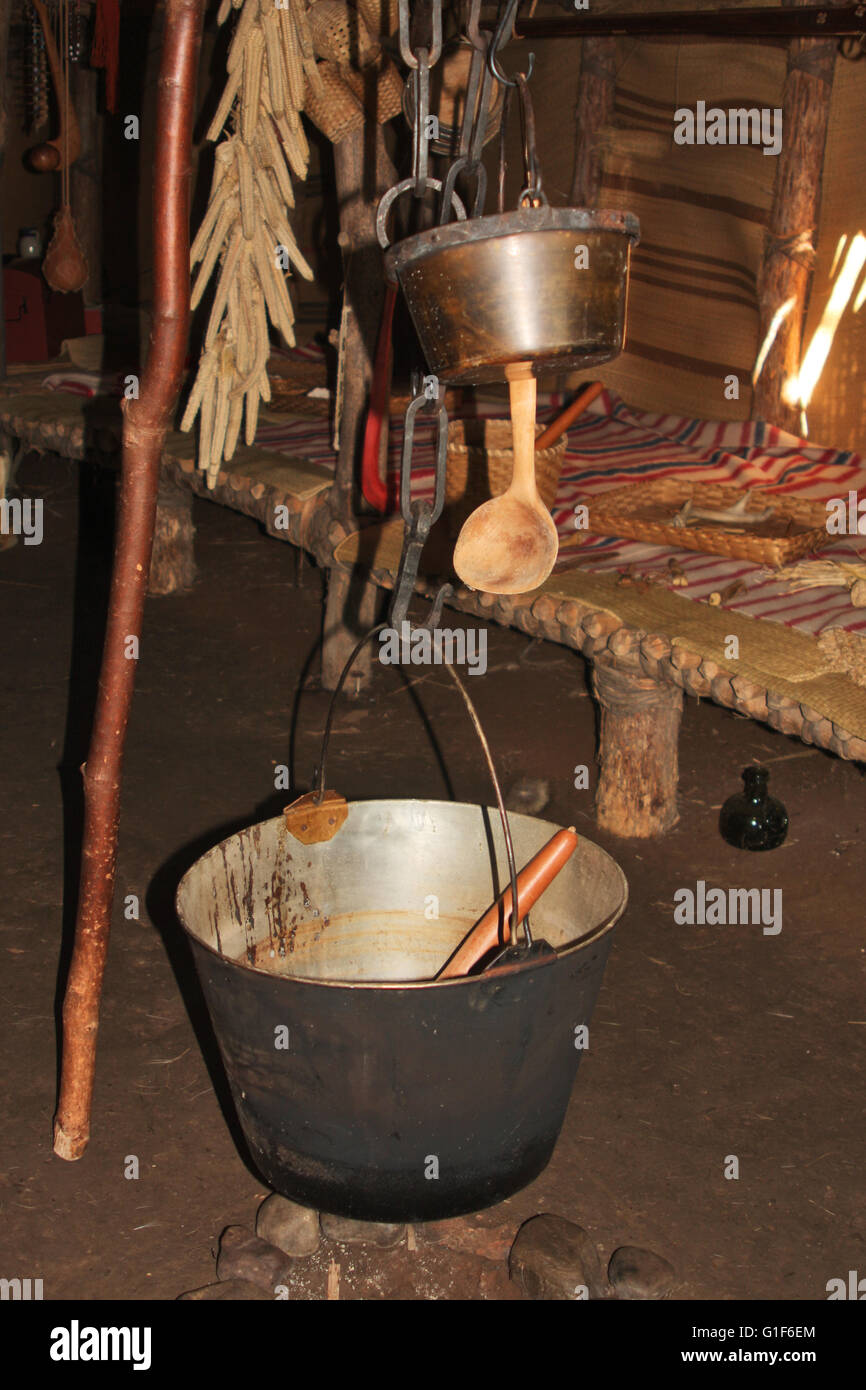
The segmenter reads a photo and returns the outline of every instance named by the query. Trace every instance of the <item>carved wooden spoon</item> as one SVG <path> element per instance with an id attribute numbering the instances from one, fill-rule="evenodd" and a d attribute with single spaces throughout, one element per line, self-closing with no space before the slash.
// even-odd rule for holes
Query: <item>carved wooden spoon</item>
<path id="1" fill-rule="evenodd" d="M 535 433 L 536 381 L 527 362 L 508 369 L 514 453 L 512 481 L 506 492 L 484 503 L 468 517 L 461 530 L 454 551 L 454 567 L 460 579 L 472 589 L 504 594 L 529 592 L 542 584 L 552 571 L 558 551 L 558 536 L 552 517 L 538 495 L 535 477 Z"/>
<path id="2" fill-rule="evenodd" d="M 46 53 L 51 74 L 61 131 L 56 138 L 33 147 L 27 154 L 28 163 L 36 172 L 60 171 L 70 166 L 78 159 L 81 149 L 80 130 L 75 111 L 70 101 L 68 83 L 64 78 L 64 73 L 47 10 L 42 0 L 33 0 L 33 4 L 39 18 L 42 29 Z"/>

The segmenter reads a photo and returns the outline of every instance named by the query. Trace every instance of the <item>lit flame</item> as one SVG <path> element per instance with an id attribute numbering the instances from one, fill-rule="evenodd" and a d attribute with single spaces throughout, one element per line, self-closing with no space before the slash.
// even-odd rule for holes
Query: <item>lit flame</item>
<path id="1" fill-rule="evenodd" d="M 786 403 L 795 407 L 799 405 L 803 411 L 808 406 L 826 363 L 839 322 L 853 294 L 857 280 L 866 262 L 866 236 L 858 232 L 851 241 L 818 325 L 802 360 L 799 372 L 788 379 L 783 387 L 782 396 Z M 866 286 L 862 286 L 855 303 L 855 310 L 863 301 Z"/>

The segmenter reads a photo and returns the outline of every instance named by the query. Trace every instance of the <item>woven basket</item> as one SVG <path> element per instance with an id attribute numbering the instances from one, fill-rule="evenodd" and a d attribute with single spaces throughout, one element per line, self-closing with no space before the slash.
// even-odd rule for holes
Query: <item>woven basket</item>
<path id="1" fill-rule="evenodd" d="M 362 128 L 365 122 L 365 112 L 351 89 L 344 80 L 340 69 L 336 63 L 320 62 L 317 66 L 323 89 L 320 94 L 316 94 L 307 79 L 305 86 L 305 101 L 304 112 L 328 140 L 336 145 L 353 132 Z"/>
<path id="2" fill-rule="evenodd" d="M 796 560 L 827 544 L 830 539 L 826 530 L 826 508 L 822 502 L 761 490 L 750 491 L 749 511 L 759 511 L 772 504 L 776 515 L 746 531 L 699 523 L 682 527 L 671 526 L 670 519 L 688 499 L 704 509 L 725 510 L 741 499 L 745 490 L 733 484 L 718 484 L 668 478 L 613 490 L 589 501 L 589 532 L 600 535 L 615 535 L 656 545 L 680 548 L 776 566 Z M 803 529 L 792 535 L 783 534 L 788 522 Z"/>
<path id="3" fill-rule="evenodd" d="M 385 37 L 395 33 L 398 27 L 398 0 L 354 0 L 354 6 L 358 11 L 363 19 L 370 34 Z"/>
<path id="4" fill-rule="evenodd" d="M 317 68 L 322 81 L 323 90 L 319 95 L 313 91 L 307 79 L 305 86 L 305 113 L 330 142 L 336 144 L 364 126 L 367 116 L 382 124 L 399 114 L 402 108 L 403 86 L 396 67 L 389 57 L 382 52 L 375 63 L 359 72 L 347 66 L 328 61 L 318 63 Z"/>
<path id="5" fill-rule="evenodd" d="M 307 13 L 314 51 L 317 58 L 333 62 L 361 67 L 375 60 L 379 53 L 380 47 L 378 38 L 371 35 L 362 16 L 342 0 L 318 0 Z"/>
<path id="6" fill-rule="evenodd" d="M 381 125 L 401 113 L 403 101 L 403 83 L 394 62 L 383 51 L 374 63 L 366 65 L 361 72 L 344 66 L 340 69 L 344 82 L 348 85 L 359 104 L 369 117 Z"/>
<path id="7" fill-rule="evenodd" d="M 512 427 L 509 419 L 455 420 L 449 426 L 445 496 L 446 515 L 451 533 L 456 534 L 472 511 L 492 497 L 502 494 L 511 483 L 513 467 Z M 546 507 L 553 509 L 566 448 L 566 440 L 564 436 L 552 446 L 535 452 L 536 481 L 540 497 Z M 545 426 L 536 423 L 536 434 L 540 434 Z"/>

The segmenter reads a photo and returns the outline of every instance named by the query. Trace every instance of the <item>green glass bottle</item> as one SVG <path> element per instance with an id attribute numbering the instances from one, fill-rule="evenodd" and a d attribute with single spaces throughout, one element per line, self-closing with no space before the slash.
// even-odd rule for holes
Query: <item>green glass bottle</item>
<path id="1" fill-rule="evenodd" d="M 721 809 L 719 827 L 723 838 L 734 847 L 754 851 L 770 850 L 782 845 L 787 835 L 788 817 L 784 806 L 779 800 L 768 793 L 768 769 L 751 765 L 743 771 L 744 790 L 728 798 Z"/>

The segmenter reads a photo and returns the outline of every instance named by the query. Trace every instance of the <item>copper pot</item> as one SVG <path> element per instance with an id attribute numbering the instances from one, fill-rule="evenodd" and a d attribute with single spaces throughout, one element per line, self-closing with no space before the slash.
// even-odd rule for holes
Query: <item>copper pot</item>
<path id="1" fill-rule="evenodd" d="M 508 364 L 531 361 L 534 373 L 564 373 L 608 361 L 623 347 L 630 249 L 640 237 L 638 220 L 630 213 L 549 207 L 545 205 L 439 226 L 402 241 L 390 248 L 385 257 L 387 274 L 401 286 L 431 372 L 446 381 L 465 384 L 504 381 Z"/>

